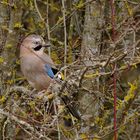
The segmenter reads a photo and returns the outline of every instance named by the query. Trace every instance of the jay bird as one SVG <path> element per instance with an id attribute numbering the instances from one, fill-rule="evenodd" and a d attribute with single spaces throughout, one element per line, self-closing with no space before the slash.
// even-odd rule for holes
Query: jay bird
<path id="1" fill-rule="evenodd" d="M 58 71 L 55 66 L 54 63 L 50 57 L 45 53 L 44 52 L 44 48 L 49 46 L 47 45 L 46 45 L 42 37 L 38 35 L 32 34 L 33 35 L 28 35 L 22 42 L 20 48 L 20 58 L 21 70 L 23 74 L 31 86 L 36 89 L 41 91 L 42 90 L 47 90 L 49 86 L 55 79 L 55 75 Z M 66 95 L 60 97 L 64 103 L 71 114 L 75 117 L 80 120 L 81 118 L 80 114 L 71 103 L 71 102 L 68 96 Z"/>

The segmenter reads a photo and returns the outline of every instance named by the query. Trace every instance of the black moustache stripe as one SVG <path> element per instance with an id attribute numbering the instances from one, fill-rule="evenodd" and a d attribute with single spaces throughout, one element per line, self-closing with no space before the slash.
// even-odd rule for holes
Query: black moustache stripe
<path id="1" fill-rule="evenodd" d="M 36 51 L 37 51 L 41 49 L 42 47 L 42 45 L 39 45 L 33 49 Z"/>

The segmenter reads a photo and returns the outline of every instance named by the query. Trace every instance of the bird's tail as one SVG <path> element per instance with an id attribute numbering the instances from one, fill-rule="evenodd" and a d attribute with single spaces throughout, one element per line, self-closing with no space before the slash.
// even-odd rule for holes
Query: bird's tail
<path id="1" fill-rule="evenodd" d="M 71 114 L 76 118 L 79 120 L 81 120 L 81 115 L 77 108 L 76 109 L 76 104 L 75 106 L 74 102 L 72 102 L 68 96 L 63 94 L 62 93 L 61 98 L 62 100 L 66 106 L 66 107 Z"/>
<path id="2" fill-rule="evenodd" d="M 68 112 L 74 117 L 79 120 L 81 120 L 81 115 L 77 108 L 75 103 L 72 101 L 71 100 L 66 94 L 61 94 L 60 98 L 62 98 L 60 99 L 64 102 L 66 109 L 67 107 L 67 112 Z M 55 114 L 53 103 L 53 98 L 50 98 L 45 104 L 45 108 L 47 113 L 50 114 Z"/>

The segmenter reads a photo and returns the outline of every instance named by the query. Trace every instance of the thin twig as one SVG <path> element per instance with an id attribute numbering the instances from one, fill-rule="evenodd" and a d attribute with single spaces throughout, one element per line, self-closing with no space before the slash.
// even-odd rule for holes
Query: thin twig
<path id="1" fill-rule="evenodd" d="M 92 3 L 92 2 L 96 0 L 89 0 L 91 1 L 84 2 L 80 8 L 77 8 L 77 7 L 71 10 L 72 11 L 68 12 L 72 14 L 68 15 L 67 13 L 66 17 L 67 16 L 66 20 L 67 20 L 73 16 L 75 12 L 81 8 L 82 8 L 88 4 Z M 53 32 L 56 28 L 58 26 L 62 24 L 63 22 L 61 19 L 59 22 L 52 27 L 50 32 Z"/>
<path id="2" fill-rule="evenodd" d="M 28 123 L 22 120 L 20 120 L 16 117 L 8 112 L 7 112 L 2 109 L 0 109 L 0 114 L 1 114 L 5 116 L 19 124 L 26 127 L 28 129 L 33 132 L 38 136 L 40 137 L 38 138 L 46 138 L 46 140 L 52 140 L 50 138 L 42 135 L 42 134 L 35 130 L 35 128 L 33 127 Z"/>
<path id="3" fill-rule="evenodd" d="M 62 11 L 63 17 L 64 31 L 64 66 L 66 66 L 67 60 L 67 35 L 66 22 L 66 13 L 65 4 L 64 0 L 62 0 Z M 64 71 L 64 75 L 66 78 L 66 68 Z"/>
<path id="4" fill-rule="evenodd" d="M 55 113 L 57 126 L 58 136 L 58 140 L 61 140 L 61 135 L 59 125 L 58 117 L 58 113 L 56 107 L 56 100 L 53 100 L 54 111 Z"/>
<path id="5" fill-rule="evenodd" d="M 37 12 L 41 20 L 44 22 L 44 19 L 41 14 L 38 8 L 36 0 L 34 0 L 34 4 Z"/>
<path id="6" fill-rule="evenodd" d="M 50 37 L 51 39 L 50 34 L 49 20 L 49 0 L 47 0 L 47 15 L 46 19 L 47 17 L 46 21 L 46 25 L 47 31 L 48 39 L 50 42 Z M 51 47 L 48 47 L 48 53 L 50 57 L 51 51 Z"/>
<path id="7" fill-rule="evenodd" d="M 117 108 L 116 110 L 117 106 L 116 108 L 117 104 L 117 92 L 116 85 L 117 87 L 116 78 L 116 63 L 114 63 L 114 70 L 113 79 L 113 83 L 114 89 L 113 87 L 114 99 L 114 140 L 117 140 L 117 127 L 116 123 L 117 125 L 117 120 L 116 116 Z M 110 5 L 111 3 L 110 7 L 111 5 L 111 17 L 112 31 L 112 40 L 115 46 L 115 38 L 116 40 L 115 33 L 115 3 L 114 5 L 115 1 L 114 0 L 110 0 Z"/>
<path id="8" fill-rule="evenodd" d="M 46 26 L 48 39 L 50 42 L 50 35 L 49 22 L 48 14 L 49 10 L 49 2 L 48 1 L 50 0 L 47 0 L 47 16 L 46 23 L 40 12 L 37 4 L 36 0 L 34 0 L 34 2 L 35 8 L 40 18 L 45 25 Z M 49 48 L 48 46 L 48 53 L 50 57 L 51 50 L 50 46 Z"/>

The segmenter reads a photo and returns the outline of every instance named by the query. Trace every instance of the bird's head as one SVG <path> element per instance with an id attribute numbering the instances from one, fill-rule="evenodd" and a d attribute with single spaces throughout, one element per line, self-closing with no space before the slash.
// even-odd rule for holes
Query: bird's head
<path id="1" fill-rule="evenodd" d="M 21 45 L 21 50 L 22 48 L 27 50 L 28 49 L 30 51 L 32 51 L 38 54 L 39 53 L 43 53 L 45 47 L 49 47 L 49 45 L 45 44 L 44 40 L 41 36 L 32 34 L 32 35 L 27 36 L 22 42 Z"/>

